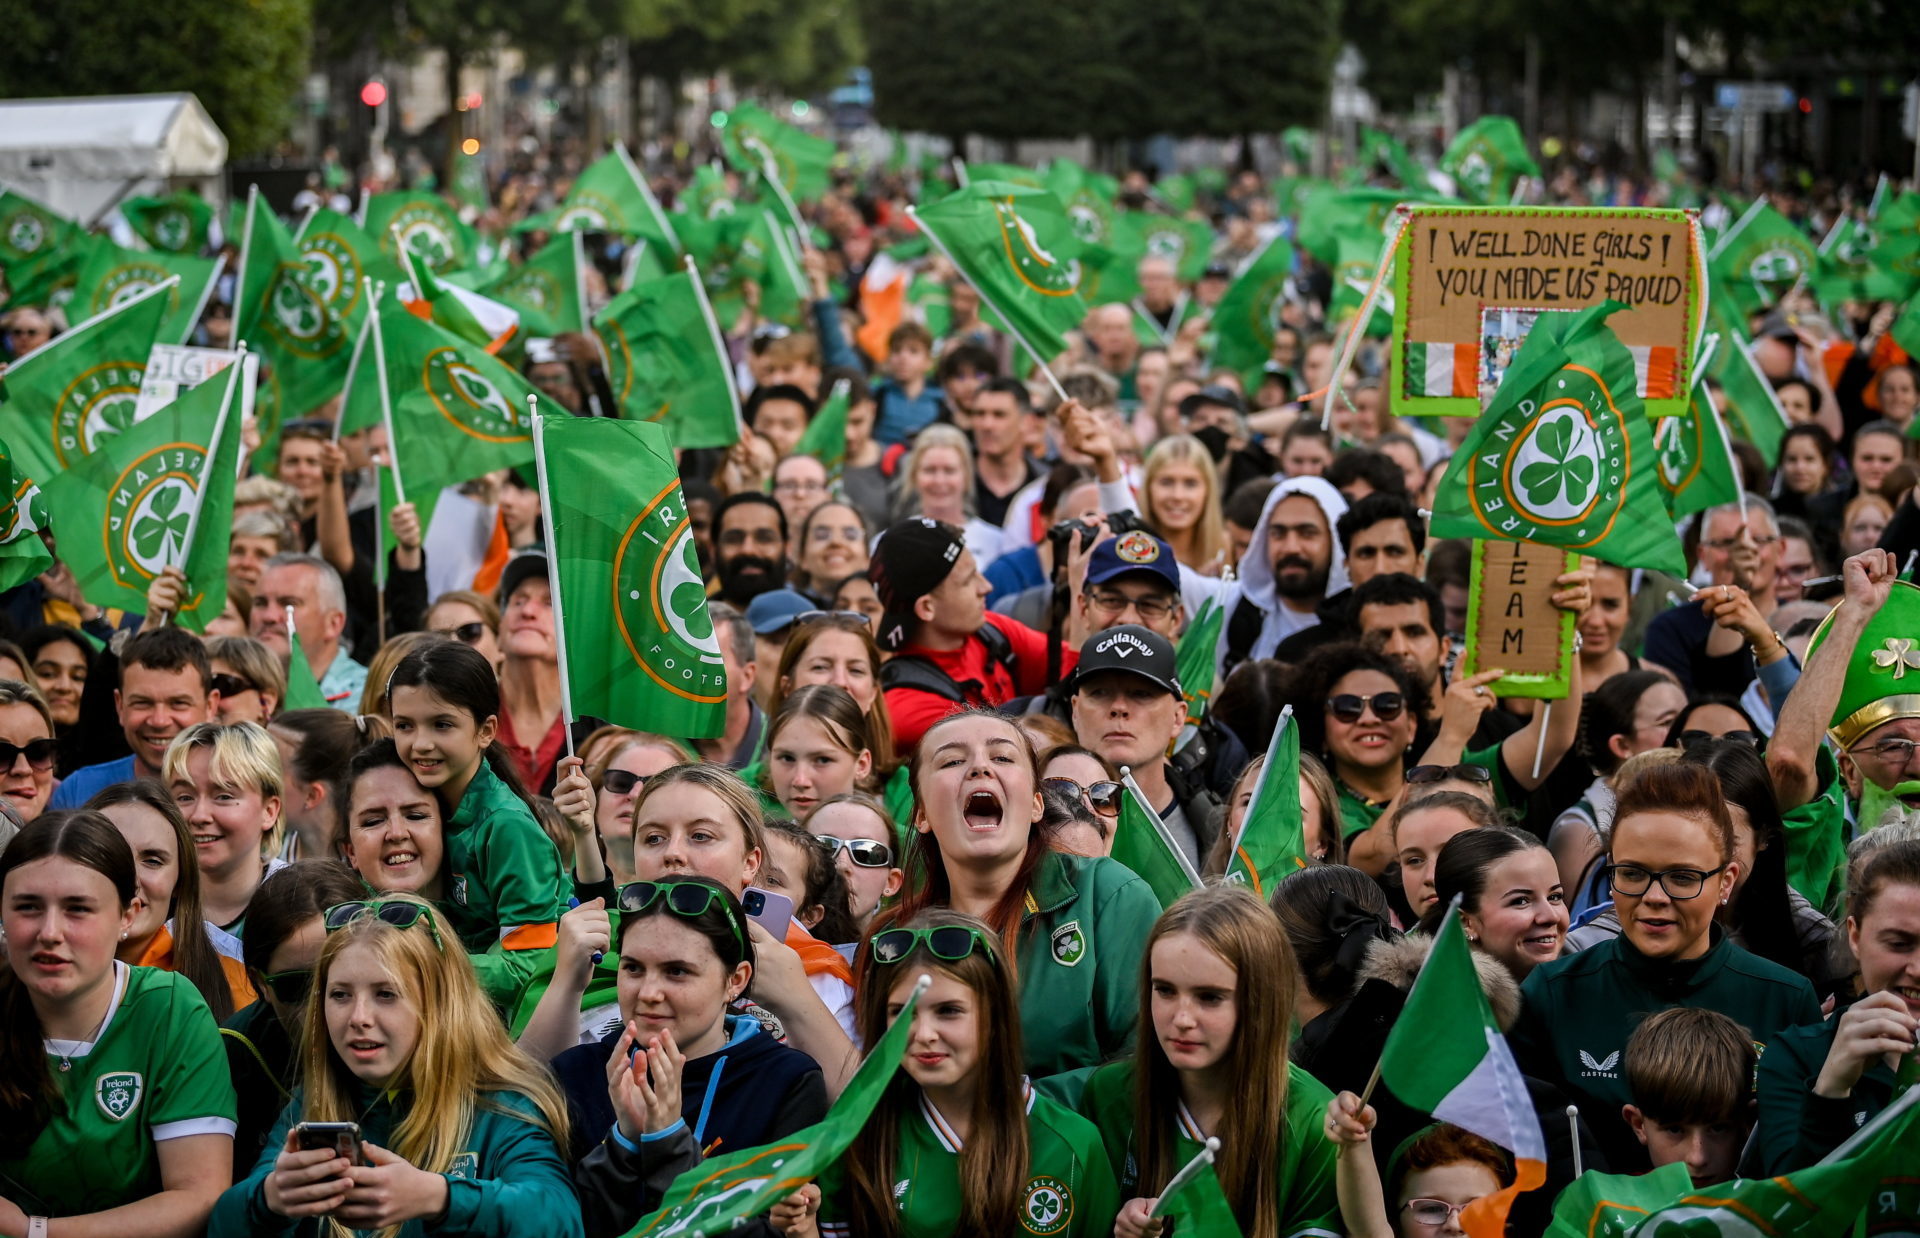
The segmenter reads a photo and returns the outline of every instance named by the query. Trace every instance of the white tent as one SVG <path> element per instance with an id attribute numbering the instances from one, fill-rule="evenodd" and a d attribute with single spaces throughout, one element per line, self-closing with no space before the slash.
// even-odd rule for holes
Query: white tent
<path id="1" fill-rule="evenodd" d="M 0 186 L 18 190 L 82 224 L 92 224 L 130 194 L 159 194 L 191 185 L 216 204 L 223 199 L 227 140 L 193 94 L 192 93 L 0 101 Z"/>

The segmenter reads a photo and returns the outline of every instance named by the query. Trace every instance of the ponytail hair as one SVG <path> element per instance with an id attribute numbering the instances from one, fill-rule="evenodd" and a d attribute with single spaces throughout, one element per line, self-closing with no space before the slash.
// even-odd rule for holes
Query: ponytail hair
<path id="1" fill-rule="evenodd" d="M 0 973 L 0 1158 L 21 1159 L 52 1117 L 64 1111 L 64 1101 L 48 1067 L 42 1025 L 25 984 L 10 968 Z M 130 846 L 114 824 L 97 811 L 48 812 L 24 827 L 0 853 L 0 892 L 14 870 L 48 857 L 62 858 L 103 874 L 112 886 L 122 913 L 137 895 L 134 857 Z"/>
<path id="2" fill-rule="evenodd" d="M 383 693 L 390 719 L 393 690 L 403 686 L 422 687 L 455 708 L 470 714 L 477 728 L 501 715 L 501 701 L 498 682 L 491 663 L 475 649 L 457 641 L 441 639 L 425 642 L 402 657 L 389 678 Z M 534 800 L 504 748 L 497 741 L 488 745 L 483 755 L 490 770 L 532 811 Z"/>

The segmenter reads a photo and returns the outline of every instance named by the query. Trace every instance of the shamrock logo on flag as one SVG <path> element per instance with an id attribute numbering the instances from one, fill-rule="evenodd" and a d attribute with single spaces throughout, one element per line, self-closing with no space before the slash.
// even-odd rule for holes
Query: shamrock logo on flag
<path id="1" fill-rule="evenodd" d="M 1535 431 L 1531 444 L 1522 444 L 1521 459 L 1531 454 L 1537 457 L 1522 465 L 1519 476 L 1529 506 L 1545 514 L 1553 515 L 1580 510 L 1587 505 L 1598 473 L 1591 431 L 1570 411 L 1545 422 Z"/>
<path id="2" fill-rule="evenodd" d="M 179 479 L 169 478 L 149 494 L 134 514 L 131 540 L 134 557 L 141 565 L 156 573 L 167 564 L 174 562 L 184 546 L 192 508 L 182 500 L 191 500 L 193 493 L 191 487 Z"/>

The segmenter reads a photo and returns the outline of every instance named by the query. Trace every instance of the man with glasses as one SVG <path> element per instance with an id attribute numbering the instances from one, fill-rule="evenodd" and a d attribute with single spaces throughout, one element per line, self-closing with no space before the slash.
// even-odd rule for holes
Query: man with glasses
<path id="1" fill-rule="evenodd" d="M 1203 783 L 1176 769 L 1168 754 L 1186 722 L 1185 698 L 1177 676 L 1177 654 L 1170 638 L 1139 625 L 1126 624 L 1094 634 L 1082 647 L 1079 663 L 1069 683 L 1074 727 L 1078 742 L 1114 766 L 1129 772 L 1171 837 L 1198 870 L 1218 835 L 1224 814 L 1221 798 Z"/>
<path id="2" fill-rule="evenodd" d="M 1769 502 L 1749 494 L 1744 501 L 1712 508 L 1702 517 L 1698 562 L 1710 583 L 1693 594 L 1692 605 L 1677 606 L 1659 613 L 1646 628 L 1643 658 L 1672 673 L 1691 695 L 1722 695 L 1738 699 L 1758 675 L 1757 666 L 1782 660 L 1788 655 L 1769 623 L 1777 604 L 1775 590 L 1782 551 L 1776 516 Z"/>
<path id="3" fill-rule="evenodd" d="M 131 755 L 81 768 L 62 781 L 49 802 L 49 809 L 79 808 L 99 790 L 138 778 L 161 779 L 166 748 L 185 729 L 213 718 L 219 699 L 211 690 L 212 669 L 202 640 L 178 627 L 170 626 L 139 632 L 127 641 L 120 655 L 119 685 L 114 694 L 115 708 Z"/>
<path id="4" fill-rule="evenodd" d="M 728 496 L 715 509 L 713 525 L 715 576 L 712 594 L 742 610 L 760 594 L 783 586 L 786 578 L 789 529 L 782 507 L 772 496 L 755 491 L 746 491 Z"/>
<path id="5" fill-rule="evenodd" d="M 43 310 L 33 307 L 22 307 L 9 312 L 4 319 L 4 337 L 8 359 L 17 359 L 50 341 L 54 334 L 53 323 Z"/>
<path id="6" fill-rule="evenodd" d="M 1817 907 L 1833 907 L 1843 886 L 1847 839 L 1878 826 L 1888 808 L 1920 809 L 1920 588 L 1897 578 L 1901 566 L 1890 552 L 1877 548 L 1849 558 L 1842 566 L 1844 595 L 1809 647 L 1806 669 L 1780 711 L 1765 756 L 1783 815 L 1789 884 Z M 1838 763 L 1830 762 L 1823 739 L 1830 740 Z"/>

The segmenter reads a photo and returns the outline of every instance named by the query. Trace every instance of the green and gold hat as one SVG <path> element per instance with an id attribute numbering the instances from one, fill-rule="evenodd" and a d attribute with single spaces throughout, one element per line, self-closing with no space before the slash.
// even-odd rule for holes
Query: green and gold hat
<path id="1" fill-rule="evenodd" d="M 1886 722 L 1904 718 L 1920 718 L 1920 587 L 1903 580 L 1894 580 L 1887 602 L 1869 619 L 1847 669 L 1837 705 L 1829 725 L 1829 735 L 1842 750 L 1848 750 L 1865 735 Z M 1808 649 L 1808 661 L 1825 640 L 1838 607 L 1817 628 Z"/>

